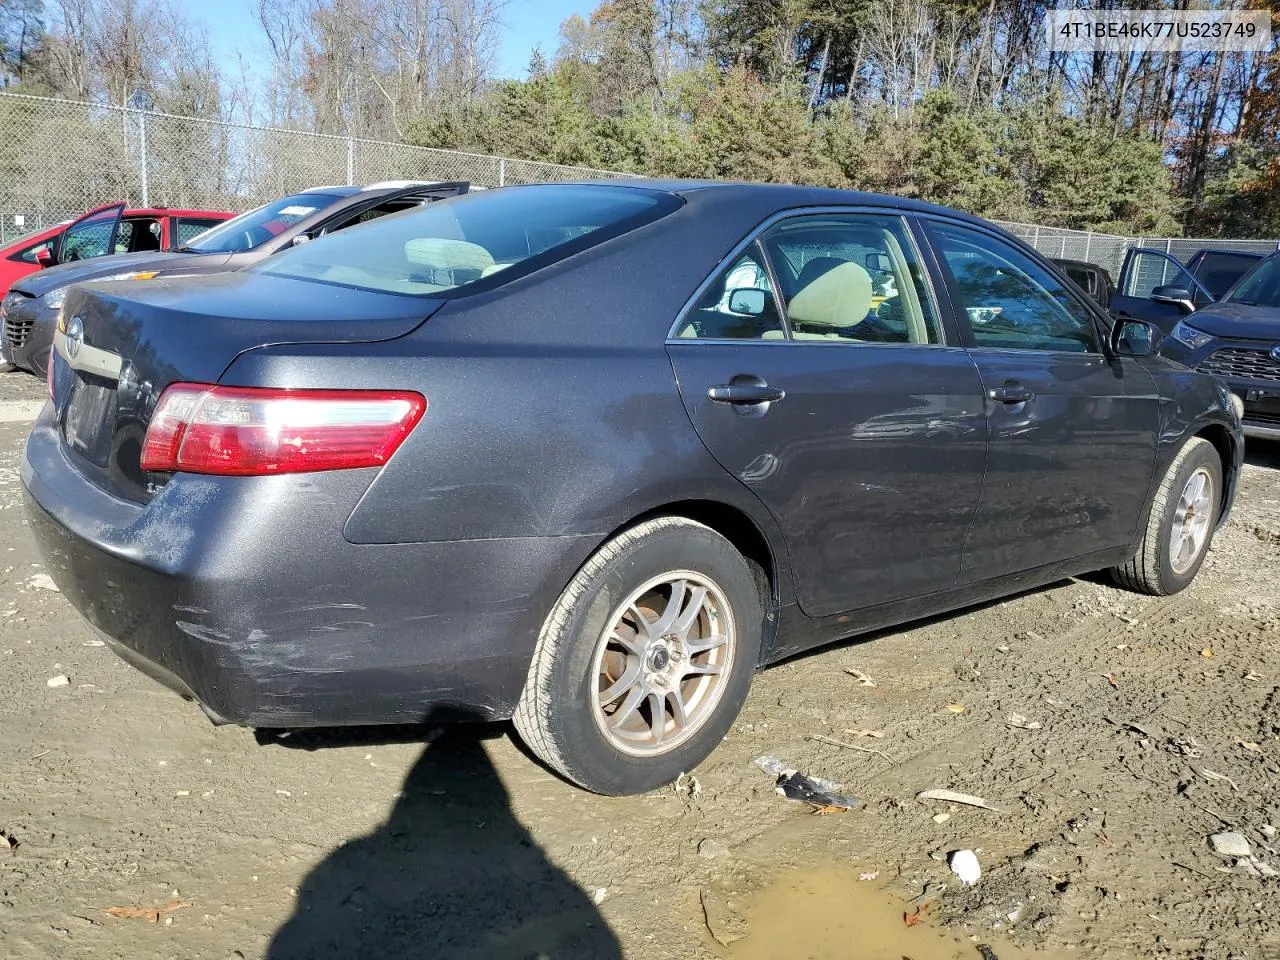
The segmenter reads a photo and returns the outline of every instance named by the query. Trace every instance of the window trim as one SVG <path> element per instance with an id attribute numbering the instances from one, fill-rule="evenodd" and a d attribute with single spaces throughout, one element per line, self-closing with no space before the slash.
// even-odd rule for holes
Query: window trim
<path id="1" fill-rule="evenodd" d="M 1116 359 L 1110 348 L 1110 322 L 1101 312 L 1101 308 L 1087 296 L 1082 297 L 1069 287 L 1062 288 L 1069 299 L 1080 307 L 1091 322 L 1100 348 L 1096 351 L 1071 351 L 1008 346 L 984 346 L 977 342 L 967 315 L 957 306 L 962 302 L 956 278 L 938 248 L 938 242 L 929 228 L 929 224 L 936 223 L 967 229 L 1010 245 L 1043 269 L 1052 277 L 1058 270 L 1036 250 L 1012 235 L 986 225 L 928 213 L 914 214 L 919 220 L 935 256 L 934 262 L 942 282 L 948 289 L 950 310 L 952 319 L 965 347 L 971 350 L 1010 352 L 1061 357 Z"/>
<path id="2" fill-rule="evenodd" d="M 933 281 L 933 272 L 922 250 L 911 221 L 912 213 L 893 206 L 855 205 L 824 205 L 790 208 L 775 212 L 763 220 L 721 258 L 680 309 L 666 336 L 666 344 L 750 344 L 774 346 L 791 345 L 810 347 L 864 348 L 868 346 L 954 348 L 962 344 L 951 342 L 956 332 L 945 322 L 947 313 Z M 871 215 L 894 218 L 900 222 L 910 250 L 917 258 L 920 279 L 936 315 L 939 341 L 935 343 L 873 343 L 858 341 L 841 342 L 836 340 L 793 340 L 785 303 L 767 245 L 760 241 L 758 245 L 773 287 L 773 294 L 783 322 L 785 338 L 780 340 L 724 338 L 679 338 L 678 333 L 688 322 L 687 318 L 705 292 L 727 267 L 768 231 L 783 221 L 817 215 Z"/>

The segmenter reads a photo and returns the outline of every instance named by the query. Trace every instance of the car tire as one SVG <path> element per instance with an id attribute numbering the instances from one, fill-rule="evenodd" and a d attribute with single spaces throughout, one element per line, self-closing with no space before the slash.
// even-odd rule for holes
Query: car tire
<path id="1" fill-rule="evenodd" d="M 665 785 L 698 765 L 725 736 L 743 704 L 759 658 L 763 620 L 760 593 L 750 565 L 728 540 L 706 526 L 682 517 L 661 517 L 638 524 L 601 546 L 568 584 L 543 625 L 514 718 L 515 729 L 532 752 L 556 772 L 584 788 L 605 795 L 634 795 Z"/>
<path id="2" fill-rule="evenodd" d="M 1128 563 L 1111 569 L 1112 577 L 1121 585 L 1136 591 L 1159 596 L 1177 594 L 1193 581 L 1210 548 L 1221 506 L 1223 473 L 1221 459 L 1212 444 L 1201 438 L 1190 438 L 1171 463 L 1153 499 L 1141 545 L 1135 556 Z"/>

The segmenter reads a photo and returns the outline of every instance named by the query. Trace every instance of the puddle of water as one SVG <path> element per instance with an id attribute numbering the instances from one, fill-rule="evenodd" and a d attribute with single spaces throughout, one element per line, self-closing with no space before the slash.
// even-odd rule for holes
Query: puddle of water
<path id="1" fill-rule="evenodd" d="M 780 957 L 808 960 L 900 960 L 976 960 L 981 957 L 975 942 L 932 924 L 927 909 L 922 923 L 907 927 L 903 913 L 914 908 L 871 882 L 858 880 L 859 870 L 832 866 L 789 871 L 770 887 L 738 904 L 738 911 L 747 921 L 747 937 L 720 954 L 732 960 L 775 960 Z M 1051 954 L 1020 949 L 998 939 L 982 937 L 999 960 L 1050 960 Z"/>

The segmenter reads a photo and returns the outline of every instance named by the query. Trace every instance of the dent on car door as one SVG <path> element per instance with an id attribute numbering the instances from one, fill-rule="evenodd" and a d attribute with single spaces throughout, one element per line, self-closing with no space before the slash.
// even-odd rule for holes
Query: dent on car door
<path id="1" fill-rule="evenodd" d="M 1110 306 L 1113 315 L 1147 320 L 1155 324 L 1167 335 L 1188 312 L 1187 308 L 1171 301 L 1156 298 L 1182 290 L 1189 294 L 1192 307 L 1198 308 L 1213 302 L 1214 298 L 1181 262 L 1164 252 L 1142 248 L 1128 250 Z"/>
<path id="2" fill-rule="evenodd" d="M 668 348 L 688 412 L 702 440 L 721 464 L 764 501 L 783 529 L 801 607 L 809 616 L 826 616 L 947 588 L 957 580 L 965 534 L 976 511 L 984 467 L 986 438 L 980 380 L 971 358 L 944 335 L 938 309 L 904 221 L 886 213 L 815 213 L 784 218 L 735 255 L 704 287 L 673 330 Z"/>
<path id="3" fill-rule="evenodd" d="M 926 225 L 986 390 L 989 431 L 987 477 L 973 530 L 965 549 L 964 582 L 978 581 L 1131 544 L 1145 504 L 1155 464 L 1159 407 L 1156 383 L 1140 359 L 1109 356 L 1102 334 L 1105 327 L 1083 299 L 1022 248 L 982 228 L 933 219 Z"/>

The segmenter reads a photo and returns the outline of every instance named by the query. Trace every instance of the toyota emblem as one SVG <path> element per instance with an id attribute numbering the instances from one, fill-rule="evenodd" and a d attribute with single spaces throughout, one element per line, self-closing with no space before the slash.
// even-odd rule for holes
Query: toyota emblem
<path id="1" fill-rule="evenodd" d="M 76 357 L 84 341 L 83 321 L 77 316 L 71 319 L 66 328 L 66 345 L 67 353 L 70 358 Z"/>
<path id="2" fill-rule="evenodd" d="M 1280 363 L 1280 344 L 1276 344 L 1272 349 L 1270 353 L 1271 358 L 1277 363 Z"/>

